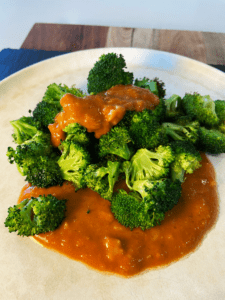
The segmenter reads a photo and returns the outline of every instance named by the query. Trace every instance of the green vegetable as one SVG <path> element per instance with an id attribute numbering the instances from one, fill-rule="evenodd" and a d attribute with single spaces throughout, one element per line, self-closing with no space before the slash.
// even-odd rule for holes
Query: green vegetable
<path id="1" fill-rule="evenodd" d="M 65 127 L 63 131 L 66 132 L 66 141 L 70 141 L 76 143 L 78 143 L 84 146 L 89 146 L 89 145 L 91 141 L 91 134 L 87 132 L 87 129 L 78 123 L 72 123 Z"/>
<path id="2" fill-rule="evenodd" d="M 120 162 L 117 162 L 107 161 L 107 165 L 103 166 L 99 164 L 90 164 L 86 169 L 84 176 L 86 183 L 87 187 L 91 188 L 91 189 L 99 194 L 103 198 L 109 200 L 111 200 L 113 193 L 113 189 L 115 184 L 118 179 L 120 172 Z"/>
<path id="3" fill-rule="evenodd" d="M 30 139 L 19 145 L 14 150 L 12 147 L 8 147 L 7 155 L 9 160 L 10 164 L 16 163 L 18 169 L 22 176 L 26 176 L 25 180 L 34 185 L 40 187 L 47 187 L 57 185 L 62 185 L 63 181 L 64 181 L 59 167 L 57 161 L 59 158 L 59 154 L 56 149 L 51 146 L 50 139 L 50 134 L 44 133 L 40 131 L 36 131 L 38 132 Z"/>
<path id="4" fill-rule="evenodd" d="M 130 115 L 131 118 L 130 121 L 129 133 L 133 141 L 136 148 L 138 149 L 142 148 L 146 148 L 150 150 L 155 148 L 159 146 L 160 145 L 165 145 L 168 141 L 168 139 L 165 130 L 158 121 L 153 112 L 150 110 L 145 109 L 141 112 L 136 112 Z"/>
<path id="5" fill-rule="evenodd" d="M 87 83 L 88 93 L 96 94 L 107 90 L 113 86 L 120 84 L 126 85 L 128 84 L 132 84 L 133 80 L 133 73 L 125 72 L 126 63 L 122 54 L 118 55 L 114 53 L 109 53 L 107 54 L 103 54 L 99 59 L 94 65 L 94 66 L 90 71 L 87 79 Z"/>
<path id="6" fill-rule="evenodd" d="M 191 174 L 197 169 L 201 167 L 201 161 L 202 159 L 200 153 L 196 149 L 192 143 L 184 141 L 175 141 L 169 144 L 172 149 L 174 154 L 174 160 L 171 165 L 171 177 L 173 181 L 177 180 L 177 179 L 183 182 L 184 180 L 185 173 Z"/>
<path id="7" fill-rule="evenodd" d="M 88 151 L 82 146 L 78 143 L 70 142 L 72 141 L 63 141 L 59 147 L 62 152 L 62 153 L 58 161 L 58 164 L 60 168 L 62 175 L 63 179 L 66 180 L 70 181 L 75 185 L 76 189 L 84 188 L 85 187 L 85 183 L 84 174 L 85 170 L 90 163 L 90 155 Z"/>
<path id="8" fill-rule="evenodd" d="M 175 123 L 167 122 L 162 124 L 162 125 L 165 129 L 167 135 L 173 140 L 189 141 L 194 144 L 198 141 L 199 135 L 199 124 L 197 121 L 193 121 L 184 125 L 180 125 Z"/>
<path id="9" fill-rule="evenodd" d="M 194 120 L 196 120 L 201 124 L 199 125 L 208 126 L 213 126 L 218 125 L 219 121 L 219 119 L 216 113 L 215 108 L 215 103 L 211 98 L 209 95 L 205 96 L 201 96 L 199 93 L 189 94 L 187 93 L 182 100 L 181 104 L 184 110 L 187 115 L 188 116 Z"/>
<path id="10" fill-rule="evenodd" d="M 174 159 L 174 155 L 172 150 L 170 146 L 159 146 L 155 152 L 144 149 L 139 149 L 130 160 L 123 163 L 123 169 L 125 173 L 126 177 L 126 182 L 129 188 L 131 188 L 135 181 L 144 180 L 148 179 L 149 180 L 157 180 L 162 178 L 166 178 L 169 174 L 169 167 L 171 163 Z"/>
<path id="11" fill-rule="evenodd" d="M 43 187 L 47 188 L 53 186 L 62 185 L 64 181 L 62 173 L 60 168 L 57 162 L 59 158 L 58 154 L 53 152 L 51 155 L 45 156 L 40 156 L 37 161 L 37 159 L 33 160 L 27 167 L 25 180 L 29 182 L 32 186 Z"/>
<path id="12" fill-rule="evenodd" d="M 160 98 L 164 98 L 165 96 L 165 87 L 164 89 L 165 83 L 161 81 L 157 77 L 152 80 L 149 79 L 145 77 L 141 78 L 143 79 L 135 79 L 134 85 L 140 87 L 148 89 L 153 93 L 159 97 Z"/>
<path id="13" fill-rule="evenodd" d="M 164 180 L 150 181 L 140 181 L 136 182 L 135 187 L 137 191 L 129 192 L 128 194 L 125 190 L 120 190 L 114 195 L 112 199 L 111 210 L 117 220 L 123 225 L 133 230 L 133 228 L 139 227 L 143 230 L 148 229 L 154 226 L 159 225 L 165 216 L 165 212 L 173 208 L 174 205 L 176 205 L 181 195 L 181 184 L 179 181 L 173 182 L 169 179 Z"/>
<path id="14" fill-rule="evenodd" d="M 173 121 L 178 117 L 184 114 L 181 108 L 181 100 L 182 100 L 180 96 L 176 94 L 173 94 L 171 97 L 165 100 L 166 112 L 166 119 L 169 121 Z"/>
<path id="15" fill-rule="evenodd" d="M 48 86 L 44 96 L 43 97 L 41 102 L 39 102 L 33 112 L 33 117 L 35 121 L 38 125 L 38 129 L 43 131 L 47 131 L 48 133 L 48 125 L 54 123 L 54 119 L 58 113 L 62 111 L 62 106 L 60 105 L 60 101 L 63 96 L 67 93 L 73 94 L 74 95 L 78 97 L 84 97 L 85 95 L 81 90 L 74 87 L 69 88 L 68 86 L 54 83 Z"/>
<path id="16" fill-rule="evenodd" d="M 217 116 L 219 119 L 220 123 L 225 123 L 225 100 L 216 100 L 215 103 L 215 111 L 217 115 Z"/>
<path id="17" fill-rule="evenodd" d="M 15 143 L 20 144 L 21 144 L 30 139 L 37 133 L 37 125 L 34 120 L 33 117 L 26 117 L 24 116 L 17 120 L 11 121 L 10 120 L 10 124 L 13 126 L 14 132 L 12 135 L 13 138 Z"/>
<path id="18" fill-rule="evenodd" d="M 130 159 L 133 152 L 130 146 L 128 145 L 132 144 L 132 141 L 128 131 L 126 128 L 122 127 L 115 126 L 106 134 L 101 136 L 99 140 L 99 156 L 102 157 L 107 156 L 105 155 L 112 154 L 118 156 L 126 160 Z"/>
<path id="19" fill-rule="evenodd" d="M 52 231 L 59 227 L 65 216 L 66 204 L 66 200 L 59 200 L 55 197 L 51 195 L 45 196 L 39 196 L 38 198 L 32 197 L 29 199 L 25 199 L 20 203 L 8 208 L 8 215 L 4 223 L 7 228 L 8 226 L 9 232 L 16 232 L 17 230 L 18 235 L 27 236 L 32 236 L 38 234 L 47 232 Z"/>
<path id="20" fill-rule="evenodd" d="M 216 154 L 225 153 L 225 134 L 224 134 L 218 130 L 214 129 L 208 129 L 204 127 L 200 127 L 199 132 L 199 138 L 198 149 L 202 151 L 207 152 L 212 154 Z"/>

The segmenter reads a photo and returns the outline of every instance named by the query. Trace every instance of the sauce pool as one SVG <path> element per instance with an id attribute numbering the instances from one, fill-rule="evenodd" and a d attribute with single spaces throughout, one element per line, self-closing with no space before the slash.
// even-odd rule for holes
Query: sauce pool
<path id="1" fill-rule="evenodd" d="M 176 261 L 195 250 L 206 234 L 214 225 L 218 215 L 218 202 L 216 182 L 214 168 L 205 154 L 202 154 L 202 167 L 194 172 L 194 174 L 188 175 L 182 187 L 182 196 L 176 206 L 166 214 L 164 221 L 159 225 L 153 228 L 143 231 L 139 227 L 132 231 L 117 222 L 110 210 L 110 202 L 102 198 L 96 193 L 89 189 L 83 189 L 76 192 L 72 184 L 65 182 L 63 186 L 51 187 L 47 189 L 42 188 L 32 187 L 29 184 L 24 187 L 19 198 L 19 202 L 26 198 L 37 197 L 42 194 L 51 194 L 60 199 L 68 198 L 67 205 L 66 217 L 58 229 L 52 232 L 34 236 L 35 240 L 45 247 L 56 251 L 72 259 L 83 262 L 89 266 L 101 271 L 108 272 L 128 277 L 138 274 L 146 270 L 164 266 Z M 124 182 L 117 183 L 117 188 L 124 187 Z"/>

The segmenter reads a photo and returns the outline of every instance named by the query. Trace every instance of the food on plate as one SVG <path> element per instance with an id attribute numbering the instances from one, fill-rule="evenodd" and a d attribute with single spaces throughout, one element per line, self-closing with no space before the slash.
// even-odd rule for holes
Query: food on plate
<path id="1" fill-rule="evenodd" d="M 12 135 L 17 147 L 8 147 L 7 155 L 10 163 L 15 163 L 19 171 L 28 183 L 23 189 L 17 205 L 9 208 L 5 226 L 23 236 L 32 236 L 41 244 L 98 269 L 127 276 L 136 274 L 146 269 L 168 264 L 193 251 L 216 220 L 218 209 L 215 175 L 213 168 L 203 151 L 219 155 L 225 152 L 224 115 L 224 100 L 213 101 L 209 96 L 202 96 L 197 93 L 186 93 L 183 98 L 174 93 L 169 99 L 165 97 L 165 84 L 157 78 L 151 80 L 146 77 L 134 80 L 133 73 L 125 71 L 126 65 L 123 56 L 111 53 L 101 56 L 90 71 L 88 77 L 88 96 L 78 88 L 54 83 L 48 86 L 45 94 L 30 116 L 11 121 L 14 131 Z M 48 217 L 45 205 L 39 205 L 47 198 L 51 209 L 51 216 Z M 53 221 L 47 227 L 46 220 L 49 218 Z"/>
<path id="2" fill-rule="evenodd" d="M 64 211 L 65 213 L 66 206 L 65 204 L 66 200 L 59 200 L 55 197 L 49 194 L 48 196 L 43 195 L 36 198 L 31 196 L 31 199 L 25 199 L 20 203 L 9 208 L 8 212 L 8 216 L 4 224 L 9 228 L 9 232 L 17 231 L 18 235 L 27 236 L 34 235 L 55 230 L 61 223 L 65 216 Z"/>

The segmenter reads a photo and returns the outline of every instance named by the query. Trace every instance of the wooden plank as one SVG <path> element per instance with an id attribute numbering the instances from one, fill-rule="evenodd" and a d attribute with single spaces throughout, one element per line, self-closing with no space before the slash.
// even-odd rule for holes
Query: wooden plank
<path id="1" fill-rule="evenodd" d="M 27 49 L 38 49 L 52 51 L 62 51 L 67 52 L 104 47 L 133 47 L 160 50 L 185 56 L 210 64 L 225 65 L 225 34 L 221 33 L 214 33 L 187 31 L 169 30 L 164 30 L 137 28 L 108 27 L 100 26 L 73 25 L 55 24 L 46 24 L 38 23 L 34 25 L 21 47 Z"/>
<path id="2" fill-rule="evenodd" d="M 98 26 L 73 25 L 53 24 L 46 24 L 36 23 L 33 27 L 26 38 L 21 47 L 27 49 L 32 49 L 52 51 L 63 51 L 67 52 L 95 48 L 105 47 L 108 27 Z"/>
<path id="3" fill-rule="evenodd" d="M 134 29 L 134 30 L 132 42 L 132 47 L 141 48 L 146 48 L 153 49 L 153 29 L 137 28 Z"/>
<path id="4" fill-rule="evenodd" d="M 206 46 L 206 52 L 207 62 L 208 64 L 221 65 L 225 65 L 225 34 L 221 33 L 215 33 L 207 32 L 203 32 L 204 41 Z"/>
<path id="5" fill-rule="evenodd" d="M 134 30 L 133 28 L 129 28 L 113 27 L 109 27 L 108 33 L 107 36 L 106 43 L 105 47 L 132 47 L 132 38 Z"/>
<path id="6" fill-rule="evenodd" d="M 207 63 L 206 50 L 205 41 L 204 43 L 204 38 L 201 32 L 193 31 L 188 31 L 168 30 L 155 30 L 154 33 L 157 36 L 152 38 L 155 40 L 154 45 L 154 49 L 165 51 L 185 56 L 191 58 L 195 59 L 202 62 Z"/>

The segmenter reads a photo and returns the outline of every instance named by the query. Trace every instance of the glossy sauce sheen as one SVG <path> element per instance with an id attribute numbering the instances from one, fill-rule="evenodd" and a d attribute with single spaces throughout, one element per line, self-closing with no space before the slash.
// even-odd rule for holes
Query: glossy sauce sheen
<path id="1" fill-rule="evenodd" d="M 217 190 L 214 169 L 212 165 L 204 153 L 202 155 L 203 159 L 201 168 L 197 170 L 192 175 L 188 175 L 186 180 L 183 184 L 183 191 L 182 196 L 178 204 L 170 211 L 166 215 L 165 219 L 160 225 L 145 231 L 137 228 L 132 231 L 118 223 L 111 212 L 110 207 L 110 202 L 101 198 L 98 194 L 88 189 L 79 190 L 76 193 L 72 184 L 66 183 L 61 187 L 52 187 L 47 189 L 43 189 L 35 187 L 25 186 L 21 193 L 19 202 L 26 198 L 50 193 L 60 199 L 68 198 L 66 217 L 58 229 L 53 232 L 38 235 L 33 238 L 45 247 L 55 250 L 71 258 L 82 262 L 92 267 L 101 271 L 114 273 L 125 276 L 131 276 L 139 273 L 145 270 L 167 265 L 177 260 L 191 252 L 199 245 L 208 230 L 212 227 L 216 220 L 218 213 L 218 205 Z M 117 188 L 124 187 L 124 182 L 117 184 Z"/>
<path id="2" fill-rule="evenodd" d="M 61 140 L 65 140 L 65 134 L 63 130 L 69 123 L 78 123 L 83 126 L 86 127 L 88 132 L 94 132 L 96 138 L 100 138 L 104 134 L 105 134 L 123 118 L 127 110 L 141 111 L 147 108 L 153 110 L 159 103 L 159 98 L 147 89 L 142 88 L 131 85 L 118 85 L 111 88 L 104 93 L 102 93 L 95 95 L 90 95 L 83 98 L 77 97 L 71 94 L 64 95 L 60 101 L 63 108 L 63 111 L 56 116 L 54 124 L 49 125 L 49 129 L 51 133 L 52 143 L 55 147 L 59 146 Z"/>

